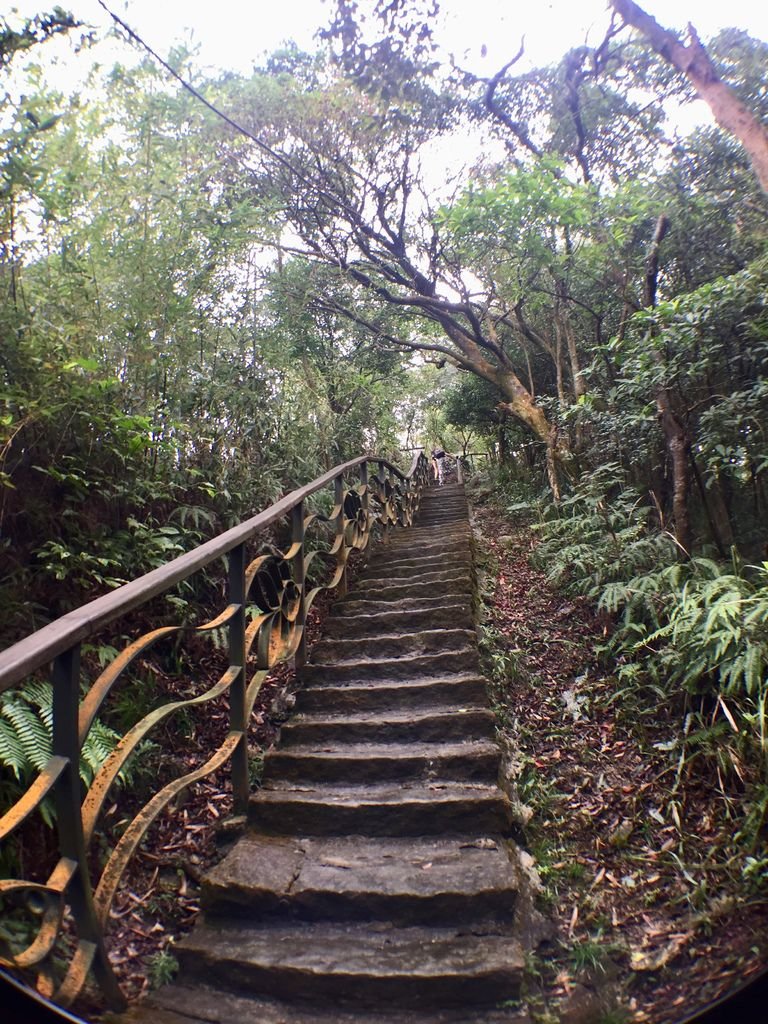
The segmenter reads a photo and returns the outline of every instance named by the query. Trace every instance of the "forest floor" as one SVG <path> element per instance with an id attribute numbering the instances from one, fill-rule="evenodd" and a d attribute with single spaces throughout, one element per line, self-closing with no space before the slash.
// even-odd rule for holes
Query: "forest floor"
<path id="1" fill-rule="evenodd" d="M 684 717 L 671 707 L 644 704 L 642 692 L 617 694 L 617 682 L 595 654 L 611 624 L 598 618 L 585 601 L 565 599 L 528 560 L 535 541 L 526 526 L 512 526 L 492 504 L 476 504 L 473 513 L 484 607 L 481 643 L 508 752 L 510 780 L 527 819 L 526 838 L 543 885 L 538 899 L 555 925 L 553 937 L 529 963 L 529 1010 L 542 1021 L 609 1022 L 627 1021 L 660 1024 L 677 1021 L 754 976 L 768 963 L 768 905 L 741 875 L 746 853 L 733 839 L 740 825 L 739 779 L 727 779 L 725 794 L 718 789 L 715 767 L 703 757 L 683 762 L 669 748 Z"/>
<path id="2" fill-rule="evenodd" d="M 510 524 L 494 505 L 476 503 L 473 512 L 483 604 L 481 643 L 506 752 L 510 779 L 526 821 L 526 841 L 543 886 L 537 898 L 553 933 L 527 963 L 526 1006 L 535 1024 L 670 1024 L 755 975 L 768 960 L 768 908 L 741 876 L 744 853 L 732 840 L 739 827 L 739 799 L 725 799 L 714 783 L 712 766 L 702 758 L 681 765 L 668 747 L 681 718 L 671 707 L 648 707 L 627 692 L 617 699 L 615 678 L 599 663 L 596 651 L 609 627 L 584 602 L 562 598 L 528 559 L 534 543 L 529 528 Z M 192 927 L 199 905 L 199 881 L 206 868 L 220 858 L 230 837 L 224 825 L 231 810 L 231 789 L 222 771 L 194 787 L 182 805 L 164 812 L 135 858 L 111 912 L 110 954 L 124 988 L 133 999 L 173 977 L 173 943 Z M 295 679 L 289 666 L 281 666 L 266 679 L 253 715 L 249 744 L 255 782 L 262 757 L 290 710 Z M 226 706 L 207 710 L 200 751 L 228 729 Z M 327 602 L 312 609 L 309 644 L 320 635 Z M 190 767 L 201 755 L 194 730 L 181 757 Z M 78 1008 L 93 1015 L 97 1004 L 86 999 Z"/>

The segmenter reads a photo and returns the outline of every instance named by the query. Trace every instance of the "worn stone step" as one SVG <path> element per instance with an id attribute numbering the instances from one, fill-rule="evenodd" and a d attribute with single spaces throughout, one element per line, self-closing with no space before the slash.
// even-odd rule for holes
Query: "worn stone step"
<path id="1" fill-rule="evenodd" d="M 364 638 L 330 638 L 319 641 L 312 650 L 311 663 L 319 665 L 337 664 L 342 665 L 351 661 L 374 660 L 389 658 L 413 657 L 418 655 L 458 651 L 476 644 L 477 636 L 474 630 L 452 628 L 429 630 L 404 633 L 394 633 Z"/>
<path id="2" fill-rule="evenodd" d="M 302 1001 L 300 991 L 280 1000 L 252 995 L 235 994 L 219 987 L 197 984 L 187 978 L 187 983 L 170 985 L 150 994 L 147 1000 L 119 1019 L 129 1024 L 149 1021 L 153 1024 L 280 1024 L 532 1024 L 527 1014 L 514 1012 L 507 1006 L 500 1008 L 481 1007 L 476 1009 L 465 1006 L 441 1009 L 424 1007 L 413 1010 L 402 1007 L 391 1009 L 385 1006 L 368 1009 L 354 1007 L 324 1006 L 316 1001 Z"/>
<path id="3" fill-rule="evenodd" d="M 500 767 L 500 749 L 493 740 L 476 740 L 393 743 L 352 743 L 347 740 L 339 743 L 303 744 L 273 750 L 266 755 L 263 779 L 268 784 L 275 780 L 321 783 L 383 783 L 396 780 L 427 783 L 437 781 L 471 781 L 492 784 L 497 780 Z"/>
<path id="4" fill-rule="evenodd" d="M 371 659 L 343 664 L 327 665 L 308 664 L 301 669 L 301 679 L 308 684 L 323 683 L 328 685 L 371 680 L 391 681 L 412 679 L 413 680 L 436 676 L 444 677 L 450 674 L 478 673 L 479 667 L 479 656 L 475 646 L 456 651 L 392 659 Z"/>
<path id="5" fill-rule="evenodd" d="M 400 531 L 390 535 L 387 546 L 381 549 L 383 553 L 389 551 L 401 551 L 409 549 L 418 554 L 433 550 L 438 551 L 441 547 L 447 550 L 472 537 L 471 528 L 465 516 L 452 522 L 429 523 L 431 522 L 418 522 L 405 531 Z"/>
<path id="6" fill-rule="evenodd" d="M 403 581 L 384 582 L 374 587 L 356 583 L 347 596 L 350 601 L 363 599 L 398 602 L 404 599 L 413 599 L 423 597 L 467 594 L 471 595 L 473 591 L 473 579 L 468 575 L 456 573 L 452 579 L 444 581 L 425 581 L 417 577 L 411 580 Z"/>
<path id="7" fill-rule="evenodd" d="M 399 585 L 417 580 L 422 583 L 439 585 L 458 579 L 465 579 L 472 574 L 466 564 L 455 565 L 443 562 L 442 567 L 425 571 L 421 570 L 414 572 L 408 571 L 401 568 L 395 569 L 390 568 L 389 572 L 383 575 L 370 577 L 366 575 L 359 577 L 355 587 L 362 584 L 373 593 L 381 587 L 387 585 Z"/>
<path id="8" fill-rule="evenodd" d="M 491 711 L 475 703 L 463 707 L 412 709 L 361 712 L 357 718 L 342 714 L 296 714 L 282 727 L 280 741 L 284 747 L 300 744 L 379 742 L 436 742 L 454 740 L 492 738 L 495 733 L 495 717 Z"/>
<path id="9" fill-rule="evenodd" d="M 346 687 L 332 686 L 305 687 L 298 692 L 295 708 L 298 713 L 309 713 L 316 711 L 332 714 L 353 714 L 370 711 L 390 711 L 447 705 L 457 707 L 470 705 L 487 706 L 487 692 L 485 680 L 481 677 L 466 676 L 446 679 L 435 679 L 390 683 L 352 684 Z"/>
<path id="10" fill-rule="evenodd" d="M 445 571 L 447 569 L 460 570 L 467 574 L 473 575 L 473 564 L 471 559 L 465 552 L 458 551 L 448 559 L 441 557 L 437 558 L 432 556 L 423 559 L 403 558 L 371 564 L 365 567 L 358 578 L 362 582 L 374 584 L 376 580 L 392 578 L 412 578 L 420 572 L 428 573 Z"/>
<path id="11" fill-rule="evenodd" d="M 203 903 L 208 915 L 232 912 L 251 915 L 280 914 L 311 920 L 387 920 L 400 926 L 475 922 L 512 916 L 521 882 L 516 847 L 499 837 L 404 838 L 326 837 L 271 837 L 249 834 L 204 878 Z"/>
<path id="12" fill-rule="evenodd" d="M 364 594 L 359 593 L 351 600 L 346 597 L 335 603 L 332 608 L 331 619 L 344 618 L 351 616 L 385 613 L 389 614 L 401 612 L 405 614 L 414 611 L 438 610 L 445 608 L 466 610 L 466 622 L 471 620 L 472 597 L 468 592 L 452 595 L 430 593 L 414 598 L 405 598 L 394 604 L 390 601 L 367 599 Z"/>
<path id="13" fill-rule="evenodd" d="M 435 783 L 428 784 L 329 785 L 319 784 L 273 786 L 259 791 L 250 801 L 249 818 L 253 827 L 268 834 L 399 836 L 431 836 L 443 834 L 508 834 L 513 824 L 509 801 L 497 786 L 462 782 Z"/>
<path id="14" fill-rule="evenodd" d="M 440 502 L 426 503 L 421 506 L 416 521 L 417 525 L 429 524 L 437 520 L 451 517 L 459 521 L 466 521 L 468 513 L 468 508 L 466 500 L 458 499 L 444 498 Z"/>
<path id="15" fill-rule="evenodd" d="M 470 605 L 466 599 L 456 604 L 439 604 L 423 608 L 401 610 L 399 606 L 392 608 L 390 604 L 385 611 L 352 615 L 333 615 L 326 619 L 323 632 L 324 637 L 332 639 L 345 637 L 366 638 L 382 635 L 413 632 L 421 630 L 462 628 L 467 624 Z"/>
<path id="16" fill-rule="evenodd" d="M 482 678 L 485 686 L 488 682 L 474 670 L 468 671 L 446 671 L 442 673 L 407 674 L 401 678 L 374 677 L 365 679 L 349 678 L 341 681 L 324 678 L 322 674 L 315 679 L 302 680 L 302 688 L 296 693 L 300 695 L 318 688 L 343 694 L 346 690 L 359 688 L 384 689 L 401 686 L 427 686 L 435 683 L 458 684 L 469 682 L 473 683 Z M 332 666 L 317 666 L 321 668 L 326 668 L 330 671 Z M 482 706 L 486 706 L 485 700 Z"/>
<path id="17" fill-rule="evenodd" d="M 375 1007 L 383 1004 L 428 1009 L 470 1003 L 489 1005 L 518 996 L 524 967 L 521 945 L 502 927 L 490 925 L 474 928 L 395 928 L 385 923 L 314 924 L 311 930 L 298 924 L 255 926 L 235 920 L 206 922 L 175 947 L 184 972 L 204 982 L 217 983 L 234 990 L 254 990 L 263 995 L 286 998 L 300 992 L 303 999 L 338 1000 L 341 1005 Z"/>

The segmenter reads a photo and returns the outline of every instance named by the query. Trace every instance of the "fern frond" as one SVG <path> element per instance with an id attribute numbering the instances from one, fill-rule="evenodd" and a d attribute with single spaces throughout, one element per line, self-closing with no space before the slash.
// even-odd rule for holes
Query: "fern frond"
<path id="1" fill-rule="evenodd" d="M 10 769 L 17 780 L 21 781 L 25 774 L 28 764 L 27 759 L 15 728 L 8 722 L 0 718 L 0 765 Z"/>
<path id="2" fill-rule="evenodd" d="M 30 706 L 20 699 L 11 699 L 0 705 L 0 712 L 13 726 L 26 758 L 30 765 L 38 771 L 42 771 L 51 757 L 51 734 L 40 717 L 39 710 Z"/>

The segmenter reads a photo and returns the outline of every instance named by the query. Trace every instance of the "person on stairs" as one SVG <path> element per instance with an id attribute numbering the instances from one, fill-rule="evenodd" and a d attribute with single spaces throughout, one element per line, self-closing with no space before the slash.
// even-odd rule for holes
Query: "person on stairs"
<path id="1" fill-rule="evenodd" d="M 445 451 L 441 447 L 432 448 L 432 466 L 435 479 L 440 487 L 444 482 L 444 462 L 446 455 Z"/>

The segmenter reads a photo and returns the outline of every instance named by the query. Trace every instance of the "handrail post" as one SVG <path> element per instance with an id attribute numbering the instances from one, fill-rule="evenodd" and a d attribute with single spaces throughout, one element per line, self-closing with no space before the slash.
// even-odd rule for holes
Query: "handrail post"
<path id="1" fill-rule="evenodd" d="M 365 533 L 368 534 L 370 530 L 370 504 L 369 481 L 368 462 L 365 461 L 360 464 L 359 471 L 361 498 L 361 505 L 365 519 Z"/>
<path id="2" fill-rule="evenodd" d="M 300 603 L 296 621 L 296 628 L 301 632 L 294 656 L 294 669 L 299 670 L 306 662 L 306 585 L 305 552 L 304 501 L 300 501 L 291 511 L 292 545 L 299 545 L 291 561 L 292 576 L 299 592 Z"/>
<path id="3" fill-rule="evenodd" d="M 81 782 L 79 774 L 80 753 L 78 720 L 80 693 L 80 645 L 76 644 L 54 659 L 51 676 L 53 697 L 52 755 L 67 759 L 67 766 L 55 784 L 54 799 L 60 856 L 73 862 L 76 866 L 66 891 L 66 898 L 75 920 L 79 942 L 91 944 L 94 951 L 91 967 L 109 1005 L 121 1010 L 126 1004 L 110 964 L 104 943 L 104 936 L 95 911 L 91 881 L 87 861 L 81 810 Z M 76 994 L 82 986 L 89 963 L 76 957 L 72 962 L 60 995 L 65 1003 L 69 1001 L 65 993 Z"/>
<path id="4" fill-rule="evenodd" d="M 377 476 L 381 483 L 384 498 L 383 507 L 383 516 L 381 540 L 384 545 L 388 544 L 389 540 L 390 527 L 389 518 L 389 511 L 387 507 L 387 486 L 388 480 L 387 473 L 387 469 L 383 461 L 379 461 L 377 467 Z"/>
<path id="5" fill-rule="evenodd" d="M 229 555 L 228 579 L 229 603 L 238 607 L 228 625 L 229 645 L 229 663 L 231 668 L 238 667 L 239 671 L 230 688 L 230 730 L 239 734 L 239 740 L 232 754 L 231 767 L 233 794 L 233 814 L 242 815 L 247 812 L 250 786 L 249 782 L 246 701 L 246 657 L 245 646 L 246 612 L 245 576 L 246 558 L 245 543 L 233 547 Z"/>
<path id="6" fill-rule="evenodd" d="M 334 501 L 339 510 L 336 522 L 336 536 L 339 543 L 339 547 L 337 555 L 338 563 L 342 570 L 337 587 L 338 597 L 343 598 L 347 592 L 347 568 L 346 564 L 347 554 L 344 520 L 344 482 L 343 473 L 334 479 Z"/>

